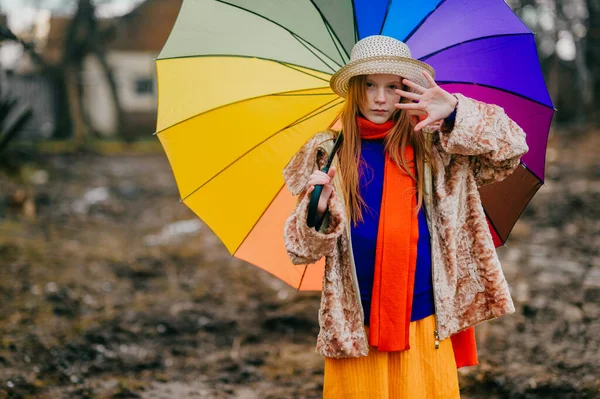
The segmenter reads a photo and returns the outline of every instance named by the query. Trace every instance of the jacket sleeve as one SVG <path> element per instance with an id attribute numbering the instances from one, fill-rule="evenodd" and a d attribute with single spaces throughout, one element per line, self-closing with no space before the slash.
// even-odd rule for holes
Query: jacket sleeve
<path id="1" fill-rule="evenodd" d="M 528 150 L 525 133 L 513 120 L 508 117 L 502 108 L 496 105 L 488 104 L 466 97 L 461 94 L 454 94 L 458 99 L 457 111 L 454 126 L 450 131 L 445 130 L 443 124 L 439 132 L 439 139 L 442 150 L 451 155 L 462 155 L 472 157 L 471 164 L 476 181 L 479 186 L 503 180 L 513 172 L 519 164 L 521 156 L 525 154 Z"/>
<path id="2" fill-rule="evenodd" d="M 308 206 L 310 199 L 306 194 L 305 187 L 312 172 L 317 169 L 318 161 L 317 160 L 320 144 L 331 138 L 325 132 L 316 135 L 306 144 L 301 149 L 291 160 L 284 170 L 284 179 L 288 188 L 293 195 L 298 195 L 297 206 L 286 221 L 284 231 L 284 239 L 287 252 L 293 264 L 311 264 L 316 262 L 324 256 L 328 256 L 335 251 L 338 239 L 346 226 L 344 207 L 339 197 L 334 191 L 329 200 L 325 219 L 319 231 L 307 225 Z"/>
<path id="3" fill-rule="evenodd" d="M 291 216 L 287 219 L 284 232 L 285 244 L 287 252 L 293 264 L 311 264 L 316 262 L 324 256 L 332 255 L 336 248 L 338 239 L 342 233 L 345 226 L 345 218 L 341 203 L 337 195 L 334 191 L 329 199 L 327 217 L 319 231 L 307 226 L 307 221 L 308 205 L 310 198 L 303 192 L 301 195 L 301 199 Z"/>

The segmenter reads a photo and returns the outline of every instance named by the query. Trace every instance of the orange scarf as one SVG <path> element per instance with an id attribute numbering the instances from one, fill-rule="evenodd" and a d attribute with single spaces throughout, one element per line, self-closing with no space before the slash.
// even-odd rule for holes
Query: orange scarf
<path id="1" fill-rule="evenodd" d="M 416 185 L 414 180 L 394 163 L 386 151 L 385 160 L 383 189 L 378 231 L 371 308 L 369 341 L 371 346 L 377 346 L 379 351 L 397 351 L 409 349 L 409 328 L 415 278 L 418 236 L 418 221 L 416 208 Z M 362 140 L 383 139 L 394 125 L 394 120 L 381 124 L 376 124 L 359 116 L 357 120 Z M 404 155 L 412 173 L 415 173 L 413 148 L 407 145 Z"/>
<path id="2" fill-rule="evenodd" d="M 370 345 L 375 346 L 381 351 L 400 351 L 409 349 L 409 328 L 412 305 L 417 256 L 418 230 L 418 215 L 416 211 L 416 182 L 393 162 L 386 151 L 384 170 L 384 181 L 379 222 L 370 317 L 369 340 Z M 478 364 L 475 342 L 474 327 L 451 336 L 457 367 Z M 376 124 L 362 117 L 356 117 L 362 140 L 383 139 L 394 126 L 394 120 L 381 124 Z M 413 146 L 406 145 L 404 156 L 411 172 L 416 175 Z"/>

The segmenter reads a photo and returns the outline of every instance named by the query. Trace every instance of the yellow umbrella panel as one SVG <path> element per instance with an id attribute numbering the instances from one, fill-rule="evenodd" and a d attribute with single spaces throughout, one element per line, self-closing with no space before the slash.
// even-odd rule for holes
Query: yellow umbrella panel
<path id="1" fill-rule="evenodd" d="M 309 267 L 311 272 L 305 275 L 305 267 L 294 267 L 286 256 L 283 243 L 283 229 L 285 221 L 295 207 L 295 201 L 284 186 L 282 170 L 299 148 L 314 134 L 327 128 L 340 112 L 342 100 L 328 88 L 328 75 L 307 69 L 273 61 L 240 57 L 200 57 L 196 58 L 156 60 L 159 79 L 159 102 L 158 135 L 167 155 L 177 182 L 182 200 L 213 230 L 232 254 L 264 269 L 295 287 L 314 290 L 321 288 L 322 266 Z"/>

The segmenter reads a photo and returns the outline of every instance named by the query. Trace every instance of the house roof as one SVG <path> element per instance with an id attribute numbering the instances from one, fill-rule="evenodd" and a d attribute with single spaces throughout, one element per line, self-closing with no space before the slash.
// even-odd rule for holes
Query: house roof
<path id="1" fill-rule="evenodd" d="M 114 26 L 116 30 L 115 38 L 108 43 L 108 48 L 117 50 L 140 51 L 154 52 L 158 54 L 167 40 L 181 7 L 183 0 L 146 0 L 129 13 L 121 17 L 113 19 Z"/>
<path id="2" fill-rule="evenodd" d="M 166 41 L 174 24 L 182 4 L 183 0 L 146 0 L 139 5 L 126 15 L 114 18 L 98 20 L 101 29 L 111 32 L 106 47 L 109 50 L 138 51 L 159 53 Z M 58 63 L 62 55 L 64 41 L 71 18 L 62 16 L 50 16 L 50 26 L 43 51 L 45 59 L 52 63 Z"/>

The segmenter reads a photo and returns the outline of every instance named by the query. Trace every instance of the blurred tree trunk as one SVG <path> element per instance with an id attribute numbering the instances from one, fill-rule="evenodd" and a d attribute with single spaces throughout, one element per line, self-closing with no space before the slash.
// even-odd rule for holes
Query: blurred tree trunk
<path id="1" fill-rule="evenodd" d="M 96 54 L 103 68 L 107 83 L 109 84 L 110 92 L 114 107 L 117 118 L 117 123 L 116 127 L 117 131 L 117 134 L 122 134 L 123 130 L 124 122 L 124 114 L 121 103 L 120 98 L 118 94 L 118 88 L 116 80 L 114 73 L 112 69 L 109 65 L 107 61 L 105 52 L 98 52 Z M 123 137 L 126 139 L 128 137 Z"/>
<path id="2" fill-rule="evenodd" d="M 66 91 L 68 100 L 68 104 L 63 104 L 68 107 L 73 125 L 73 132 L 75 140 L 81 143 L 93 130 L 91 125 L 89 116 L 85 115 L 86 110 L 82 85 L 82 78 L 81 71 L 83 67 L 83 61 L 89 50 L 88 42 L 90 14 L 95 14 L 95 9 L 90 0 L 78 0 L 77 8 L 70 23 L 67 28 L 61 62 L 61 68 L 65 74 L 64 82 L 66 86 Z"/>
<path id="3" fill-rule="evenodd" d="M 72 123 L 73 133 L 73 137 L 77 143 L 82 144 L 89 135 L 92 128 L 88 118 L 85 114 L 85 109 L 83 101 L 83 94 L 81 88 L 81 75 L 80 71 L 76 65 L 69 64 L 64 67 L 65 81 L 64 81 L 68 104 L 67 105 Z"/>
<path id="4" fill-rule="evenodd" d="M 576 104 L 575 117 L 575 122 L 580 123 L 585 123 L 591 120 L 593 116 L 591 112 L 593 108 L 594 96 L 593 90 L 594 82 L 593 78 L 591 76 L 590 70 L 586 64 L 586 44 L 589 45 L 585 39 L 578 39 L 580 40 L 575 40 L 576 52 L 575 64 L 578 90 L 581 94 L 580 104 Z"/>
<path id="5" fill-rule="evenodd" d="M 64 71 L 59 66 L 47 66 L 44 70 L 43 75 L 48 77 L 54 88 L 53 92 L 54 96 L 53 99 L 55 104 L 58 104 L 56 108 L 56 117 L 57 123 L 52 137 L 64 139 L 70 137 L 70 133 L 75 131 L 73 125 L 74 121 L 71 117 L 71 110 L 69 106 L 69 96 L 67 92 L 67 77 Z"/>
<path id="6" fill-rule="evenodd" d="M 594 119 L 594 122 L 600 124 L 600 113 L 597 111 L 600 110 L 600 0 L 587 0 L 588 16 L 589 25 L 588 28 L 585 59 L 591 73 L 592 99 L 590 107 L 587 114 Z"/>
<path id="7" fill-rule="evenodd" d="M 96 27 L 95 31 L 97 36 L 94 40 L 94 53 L 98 60 L 101 66 L 108 85 L 116 117 L 116 134 L 123 135 L 124 118 L 124 114 L 120 98 L 118 91 L 118 87 L 114 72 L 107 59 L 107 53 L 104 44 L 104 40 L 100 37 L 101 35 L 100 31 Z M 129 141 L 129 137 L 123 136 L 124 139 Z"/>

